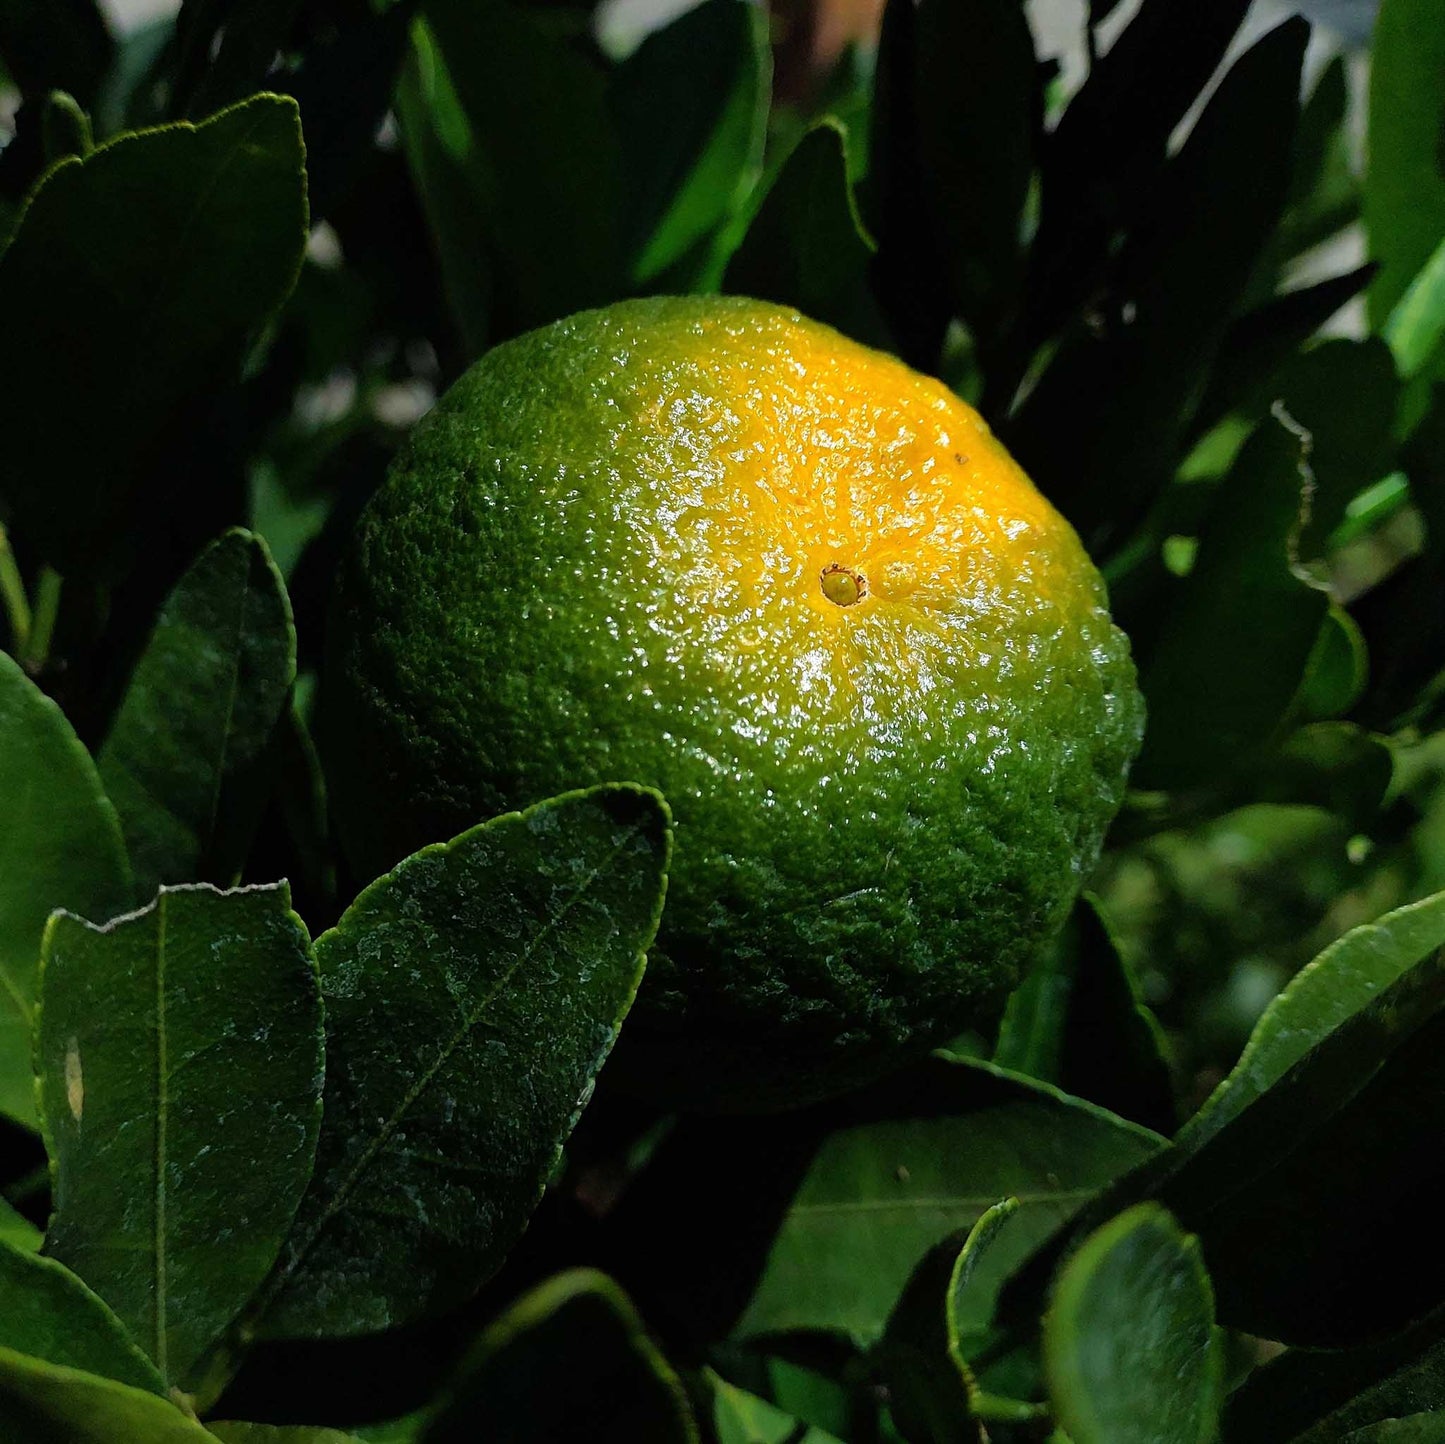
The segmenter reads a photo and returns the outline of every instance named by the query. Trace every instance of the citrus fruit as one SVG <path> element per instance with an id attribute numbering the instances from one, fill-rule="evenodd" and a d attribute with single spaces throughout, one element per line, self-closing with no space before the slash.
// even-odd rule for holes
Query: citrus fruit
<path id="1" fill-rule="evenodd" d="M 661 297 L 583 313 L 496 347 L 456 383 L 417 429 L 361 518 L 342 568 L 323 711 L 342 834 L 365 872 L 495 813 L 600 780 L 632 780 L 661 788 L 675 815 L 674 862 L 662 929 L 624 1039 L 619 1065 L 677 1101 L 792 1101 L 839 1088 L 985 1018 L 1062 916 L 1094 861 L 1140 737 L 1143 715 L 1125 638 L 1109 619 L 1102 582 L 1073 531 L 1019 470 L 976 413 L 940 384 L 789 310 L 744 299 Z"/>

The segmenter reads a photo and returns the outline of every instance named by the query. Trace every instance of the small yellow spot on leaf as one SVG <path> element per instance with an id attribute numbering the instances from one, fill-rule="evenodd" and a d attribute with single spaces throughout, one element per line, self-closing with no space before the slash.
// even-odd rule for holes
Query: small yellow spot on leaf
<path id="1" fill-rule="evenodd" d="M 81 1122 L 83 1107 L 83 1080 L 78 1040 L 73 1037 L 68 1041 L 64 1065 L 64 1073 L 68 1105 L 74 1119 L 77 1123 Z"/>

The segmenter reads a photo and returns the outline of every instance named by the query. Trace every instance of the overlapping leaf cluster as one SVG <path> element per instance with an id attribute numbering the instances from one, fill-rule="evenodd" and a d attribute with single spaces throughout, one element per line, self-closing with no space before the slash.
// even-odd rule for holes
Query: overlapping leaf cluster
<path id="1" fill-rule="evenodd" d="M 1315 60 L 1306 19 L 1253 27 L 1246 1 L 1090 3 L 1082 78 L 1040 56 L 1021 0 L 888 0 L 879 41 L 799 79 L 796 44 L 748 0 L 707 0 L 641 35 L 623 7 L 521 0 L 185 0 L 175 15 L 117 39 L 91 0 L 0 0 L 0 82 L 19 105 L 0 166 L 0 1436 L 18 1441 L 657 1440 L 1314 1444 L 1445 1439 L 1445 1153 L 1445 160 L 1445 34 L 1436 0 L 1383 0 L 1370 56 Z M 629 294 L 717 289 L 786 302 L 940 376 L 979 406 L 1096 555 L 1138 659 L 1151 720 L 1132 795 L 1089 893 L 998 1025 L 853 1096 L 766 1118 L 689 1118 L 592 1088 L 637 987 L 665 887 L 666 805 L 625 784 L 549 800 L 425 850 L 359 893 L 332 845 L 309 718 L 335 550 L 406 427 L 476 354 L 527 327 Z"/>

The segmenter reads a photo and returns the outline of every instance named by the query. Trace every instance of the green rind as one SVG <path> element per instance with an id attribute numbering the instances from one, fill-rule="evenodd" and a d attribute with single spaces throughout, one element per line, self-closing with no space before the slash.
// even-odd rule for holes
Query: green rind
<path id="1" fill-rule="evenodd" d="M 753 1100 L 832 1090 L 986 1016 L 1069 906 L 1117 806 L 1142 719 L 1126 642 L 1108 618 L 1098 577 L 1065 528 L 1071 599 L 1057 606 L 1013 576 L 998 615 L 980 618 L 980 648 L 992 657 L 932 704 L 914 697 L 900 736 L 861 708 L 842 722 L 793 705 L 768 714 L 766 667 L 748 666 L 740 648 L 688 623 L 647 541 L 673 524 L 645 511 L 647 488 L 687 467 L 707 468 L 721 433 L 756 403 L 722 373 L 754 362 L 765 379 L 768 347 L 834 335 L 791 312 L 740 298 L 651 298 L 582 314 L 494 349 L 460 381 L 420 427 L 361 520 L 343 569 L 334 621 L 322 734 L 344 838 L 367 876 L 406 852 L 490 814 L 621 775 L 658 787 L 674 806 L 678 844 L 667 914 L 620 1060 L 674 1098 L 713 1091 Z M 659 406 L 692 419 L 655 427 Z"/>

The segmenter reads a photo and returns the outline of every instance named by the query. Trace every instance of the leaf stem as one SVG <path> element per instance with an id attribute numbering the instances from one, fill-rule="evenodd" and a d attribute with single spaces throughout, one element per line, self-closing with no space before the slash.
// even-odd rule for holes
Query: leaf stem
<path id="1" fill-rule="evenodd" d="M 32 615 L 24 584 L 4 527 L 0 525 L 0 598 L 3 602 L 10 626 L 12 648 L 17 656 L 25 650 L 31 633 Z"/>
<path id="2" fill-rule="evenodd" d="M 21 662 L 31 672 L 37 672 L 48 659 L 63 588 L 63 578 L 52 568 L 48 566 L 42 568 L 38 581 L 34 610 L 26 642 L 22 649 Z"/>

